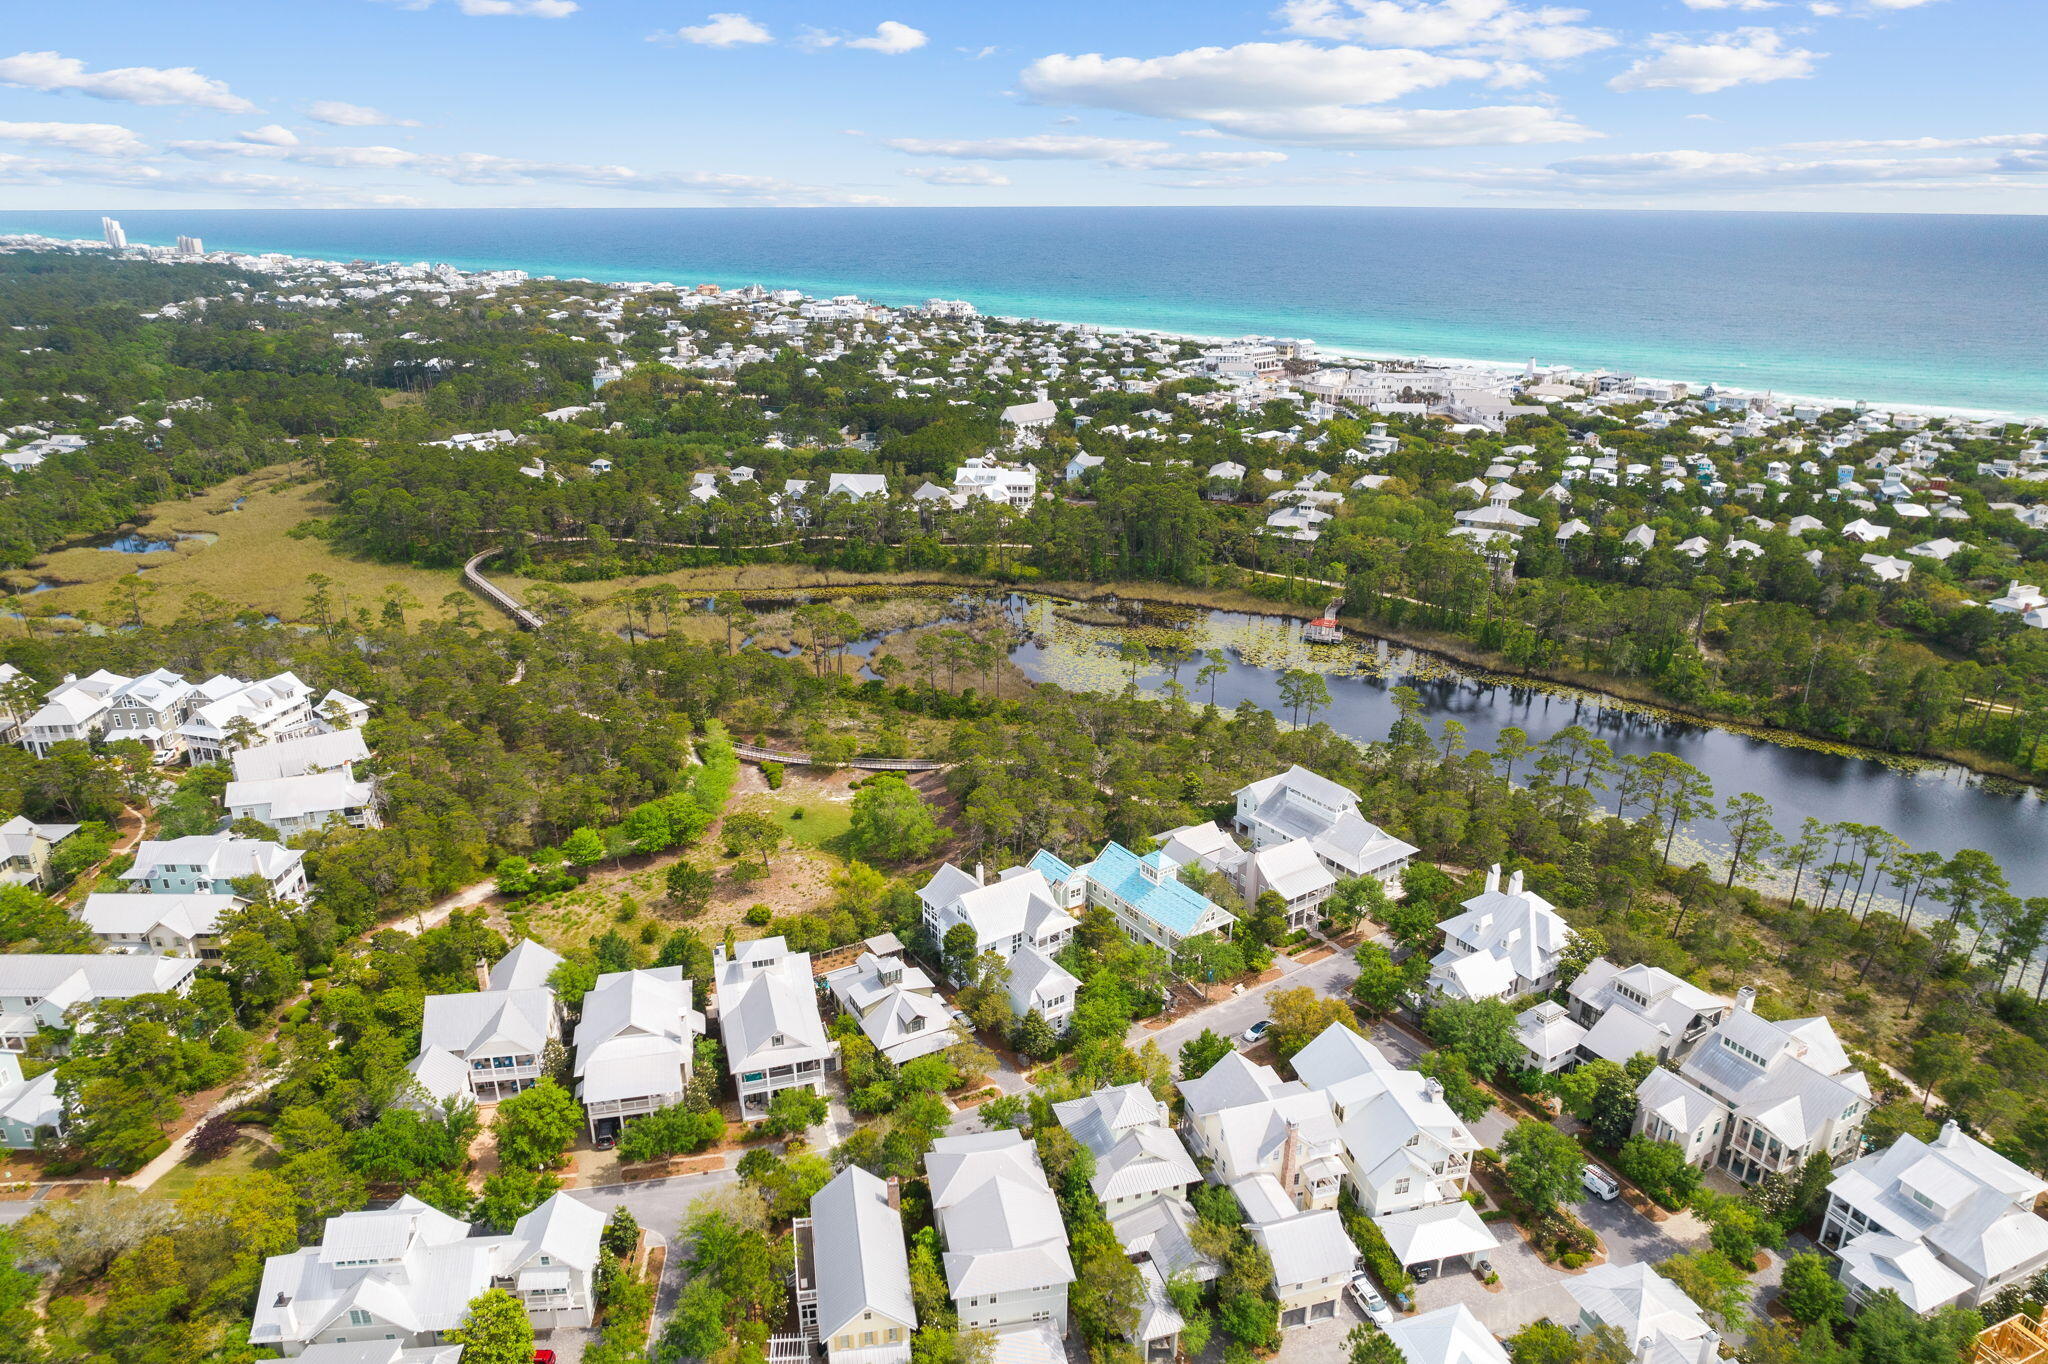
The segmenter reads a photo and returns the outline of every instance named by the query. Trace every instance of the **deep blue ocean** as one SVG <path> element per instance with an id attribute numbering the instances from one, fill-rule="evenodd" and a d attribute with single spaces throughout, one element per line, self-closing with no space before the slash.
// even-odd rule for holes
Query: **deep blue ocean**
<path id="1" fill-rule="evenodd" d="M 132 243 L 170 244 L 178 232 L 202 235 L 208 247 L 344 259 L 423 260 L 597 279 L 760 284 L 904 303 L 935 296 L 966 298 L 988 313 L 1218 335 L 1258 332 L 1311 337 L 1324 346 L 1387 354 L 1566 364 L 1800 395 L 2030 414 L 2048 414 L 2048 217 L 1454 209 L 1303 208 L 734 209 L 118 211 Z M 98 238 L 98 212 L 0 212 L 0 230 Z"/>

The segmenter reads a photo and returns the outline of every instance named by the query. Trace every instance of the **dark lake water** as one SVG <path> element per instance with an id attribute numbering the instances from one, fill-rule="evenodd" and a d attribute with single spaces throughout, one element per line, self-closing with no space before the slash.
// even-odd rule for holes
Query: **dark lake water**
<path id="1" fill-rule="evenodd" d="M 1118 640 L 1130 638 L 1162 648 L 1173 643 L 1223 653 L 1228 669 L 1215 683 L 1215 703 L 1227 709 L 1247 699 L 1287 720 L 1290 712 L 1279 696 L 1279 674 L 1293 666 L 1321 672 L 1333 700 L 1315 719 L 1357 740 L 1383 740 L 1399 715 L 1391 693 L 1396 686 L 1410 686 L 1424 699 L 1423 721 L 1437 734 L 1447 719 L 1464 724 L 1467 747 L 1491 751 L 1503 727 L 1520 727 L 1535 743 L 1575 723 L 1605 739 L 1618 756 L 1667 751 L 1692 764 L 1713 782 L 1716 800 L 1750 791 L 1772 803 L 1780 832 L 1795 833 L 1804 817 L 1879 825 L 1921 850 L 1983 849 L 2001 863 L 2016 894 L 2048 895 L 2048 801 L 2038 789 L 1985 778 L 1953 765 L 1908 765 L 1698 724 L 1590 694 L 1486 679 L 1428 655 L 1356 637 L 1343 646 L 1309 645 L 1300 640 L 1300 621 L 1230 612 L 1144 613 L 1133 630 L 1087 625 L 1058 617 L 1050 604 L 1033 601 L 1010 608 L 1030 633 L 1011 658 L 1029 677 L 1070 687 L 1112 689 L 1123 685 L 1125 670 L 1113 652 Z M 1209 687 L 1194 685 L 1200 659 L 1181 668 L 1180 681 L 1197 704 L 1209 700 Z M 1157 693 L 1169 680 L 1164 666 L 1154 665 L 1137 679 L 1141 690 Z M 1711 861 L 1721 829 L 1705 822 L 1694 832 Z"/>

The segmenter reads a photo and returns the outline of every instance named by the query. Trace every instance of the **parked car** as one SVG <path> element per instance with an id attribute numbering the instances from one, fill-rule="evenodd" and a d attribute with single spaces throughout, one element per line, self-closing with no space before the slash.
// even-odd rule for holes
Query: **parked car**
<path id="1" fill-rule="evenodd" d="M 538 1348 L 534 1351 L 533 1364 L 556 1364 L 557 1358 L 556 1352 L 548 1348 Z"/>
<path id="2" fill-rule="evenodd" d="M 1434 1268 L 1429 1265 L 1418 1265 L 1410 1270 L 1411 1279 L 1418 1285 L 1426 1283 L 1434 1277 Z"/>
<path id="3" fill-rule="evenodd" d="M 1618 1182 L 1598 1166 L 1590 1163 L 1584 1166 L 1581 1177 L 1581 1183 L 1588 1192 L 1604 1201 L 1611 1201 L 1619 1197 L 1620 1189 Z"/>
<path id="4" fill-rule="evenodd" d="M 1360 1312 L 1369 1321 L 1381 1327 L 1391 1324 L 1394 1319 L 1393 1312 L 1366 1273 L 1361 1271 L 1354 1273 L 1347 1287 L 1347 1291 Z"/>
<path id="5" fill-rule="evenodd" d="M 1246 1029 L 1241 1036 L 1243 1041 L 1248 1044 L 1257 1044 L 1271 1028 L 1272 1024 L 1270 1019 L 1261 1019 Z"/>
<path id="6" fill-rule="evenodd" d="M 1473 1267 L 1474 1276 L 1483 1281 L 1487 1281 L 1492 1278 L 1494 1271 L 1489 1259 L 1483 1256 L 1474 1258 Z"/>

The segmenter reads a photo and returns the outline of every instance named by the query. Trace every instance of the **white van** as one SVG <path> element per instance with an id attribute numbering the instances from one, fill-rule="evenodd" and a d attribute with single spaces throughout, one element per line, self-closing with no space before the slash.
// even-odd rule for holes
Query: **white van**
<path id="1" fill-rule="evenodd" d="M 1618 1183 L 1599 1166 L 1589 1163 L 1582 1168 L 1581 1184 L 1588 1192 L 1604 1201 L 1612 1201 L 1619 1196 L 1620 1189 Z"/>

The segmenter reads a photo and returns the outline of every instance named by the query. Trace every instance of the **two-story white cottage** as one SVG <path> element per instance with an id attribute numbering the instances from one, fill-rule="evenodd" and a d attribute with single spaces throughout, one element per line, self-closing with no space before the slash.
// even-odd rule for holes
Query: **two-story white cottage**
<path id="1" fill-rule="evenodd" d="M 1772 1022 L 1754 1012 L 1755 989 L 1743 988 L 1734 1007 L 1673 1071 L 1659 1067 L 1639 1084 L 1636 1131 L 1679 1145 L 1693 1165 L 1718 1166 L 1743 1183 L 1756 1183 L 1774 1173 L 1793 1172 L 1815 1153 L 1837 1162 L 1854 1153 L 1872 1100 L 1869 1082 L 1851 1062 L 1825 1016 Z"/>
<path id="2" fill-rule="evenodd" d="M 929 975 L 905 961 L 900 951 L 881 954 L 864 950 L 855 962 L 823 976 L 823 983 L 837 1010 L 857 1018 L 864 1035 L 884 1057 L 897 1064 L 943 1050 L 963 1040 Z"/>
<path id="3" fill-rule="evenodd" d="M 24 1079 L 21 1061 L 16 1052 L 0 1049 L 0 1149 L 32 1150 L 46 1137 L 56 1134 L 62 1128 L 62 1104 L 57 1091 L 57 1073 L 50 1068 L 34 1078 Z"/>
<path id="4" fill-rule="evenodd" d="M 1820 1240 L 1840 1257 L 1839 1276 L 1857 1303 L 1885 1290 L 1895 1291 L 1915 1312 L 1930 1313 L 1952 1303 L 1979 1308 L 2009 1285 L 2025 1281 L 2048 1264 L 2048 1223 L 2034 1211 L 2048 1183 L 1989 1149 L 1950 1120 L 1932 1142 L 1903 1134 L 1889 1147 L 1845 1165 L 1831 1182 Z"/>
<path id="5" fill-rule="evenodd" d="M 705 1017 L 693 1007 L 693 983 L 675 966 L 601 974 L 584 997 L 574 1039 L 573 1073 L 593 1139 L 616 1131 L 627 1119 L 681 1103 L 693 1072 L 695 1042 L 704 1034 Z"/>
<path id="6" fill-rule="evenodd" d="M 479 962 L 479 991 L 425 997 L 420 1054 L 408 1069 L 434 1102 L 466 1098 L 490 1103 L 530 1088 L 542 1077 L 546 1045 L 561 1038 L 561 1013 L 554 991 L 544 983 L 561 957 L 526 939 L 486 974 Z"/>
<path id="7" fill-rule="evenodd" d="M 1341 879 L 1370 875 L 1383 882 L 1390 895 L 1402 894 L 1401 876 L 1418 849 L 1386 833 L 1360 815 L 1358 794 L 1298 765 L 1276 775 L 1250 784 L 1236 792 L 1235 827 L 1259 850 L 1305 838 L 1334 877 Z"/>
<path id="8" fill-rule="evenodd" d="M 349 1212 L 327 1220 L 321 1244 L 266 1260 L 248 1342 L 296 1358 L 313 1346 L 390 1341 L 408 1349 L 436 1346 L 464 1322 L 470 1301 L 491 1288 L 505 1289 L 521 1301 L 537 1331 L 589 1325 L 605 1215 L 567 1193 L 557 1193 L 518 1221 L 508 1235 L 473 1236 L 471 1227 L 407 1194 L 384 1210 Z"/>
<path id="9" fill-rule="evenodd" d="M 775 1092 L 798 1087 L 822 1091 L 826 1074 L 836 1066 L 836 1048 L 824 1029 L 808 953 L 792 953 L 780 936 L 739 944 L 729 959 L 723 946 L 714 949 L 714 1005 L 723 1040 L 726 1064 L 734 1080 L 743 1112 L 749 1119 L 764 1116 Z"/>
<path id="10" fill-rule="evenodd" d="M 1075 1278 L 1062 1216 L 1032 1142 L 1016 1131 L 994 1131 L 938 1138 L 924 1159 L 933 1212 L 944 1251 L 942 1265 L 962 1329 L 1048 1339 L 1053 1360 L 1063 1357 L 1061 1345 L 1068 1323 L 1068 1288 Z"/>
<path id="11" fill-rule="evenodd" d="M 1426 989 L 1444 999 L 1512 998 L 1546 991 L 1555 986 L 1560 958 L 1570 938 L 1569 926 L 1544 897 L 1524 887 L 1523 874 L 1517 870 L 1504 884 L 1498 864 L 1490 868 L 1483 892 L 1463 902 L 1463 912 L 1439 924 L 1445 943 L 1433 961 Z"/>
<path id="12" fill-rule="evenodd" d="M 1209 1181 L 1232 1186 L 1259 1173 L 1273 1174 L 1290 1200 L 1303 1209 L 1336 1207 L 1344 1175 L 1343 1147 L 1328 1096 L 1298 1081 L 1283 1081 L 1271 1067 L 1250 1062 L 1233 1050 L 1198 1078 L 1180 1080 L 1186 1134 L 1194 1154 L 1209 1162 Z"/>
<path id="13" fill-rule="evenodd" d="M 1396 1068 L 1371 1042 L 1343 1024 L 1333 1024 L 1301 1050 L 1292 1062 L 1301 1081 L 1328 1099 L 1337 1125 L 1344 1173 L 1362 1209 L 1372 1218 L 1403 1265 L 1440 1268 L 1498 1248 L 1497 1240 L 1464 1199 L 1478 1140 L 1445 1102 L 1439 1082 L 1413 1071 Z"/>
<path id="14" fill-rule="evenodd" d="M 1606 1059 L 1624 1065 L 1637 1054 L 1648 1054 L 1660 1062 L 1681 1060 L 1727 1015 L 1731 1003 L 1661 968 L 1640 964 L 1622 968 L 1602 957 L 1588 964 L 1567 989 L 1572 1020 L 1586 1030 L 1579 1046 L 1584 1059 Z"/>
<path id="15" fill-rule="evenodd" d="M 1007 993 L 1019 1017 L 1035 1009 L 1057 1031 L 1063 1030 L 1071 1018 L 1080 982 L 1053 959 L 1070 939 L 1079 922 L 1063 905 L 1064 896 L 1043 875 L 1029 868 L 1012 868 L 990 883 L 978 863 L 972 874 L 946 862 L 919 892 L 922 922 L 933 943 L 941 946 L 953 928 L 964 923 L 975 933 L 975 955 L 991 951 L 1008 963 L 1011 974 Z"/>

